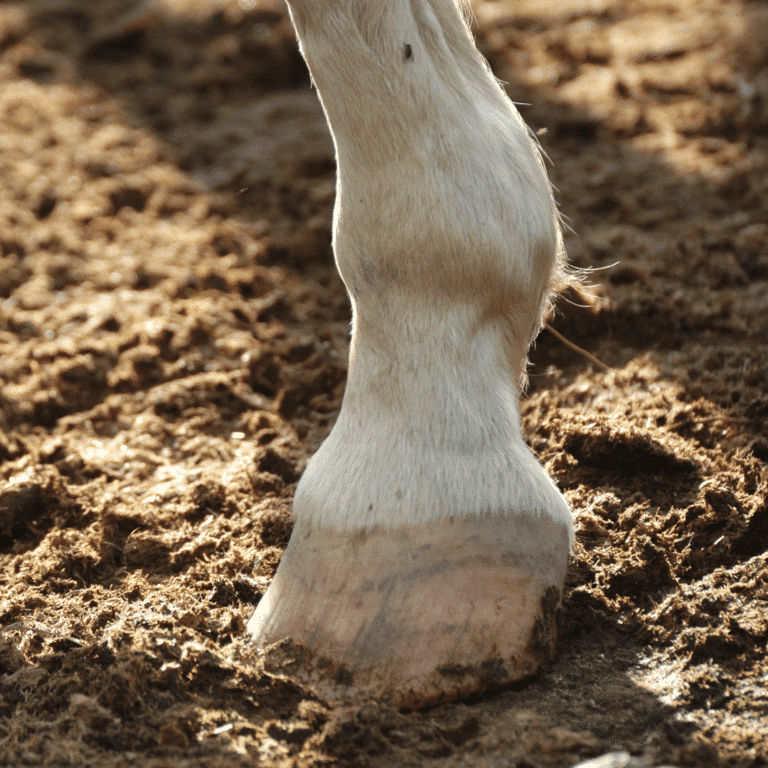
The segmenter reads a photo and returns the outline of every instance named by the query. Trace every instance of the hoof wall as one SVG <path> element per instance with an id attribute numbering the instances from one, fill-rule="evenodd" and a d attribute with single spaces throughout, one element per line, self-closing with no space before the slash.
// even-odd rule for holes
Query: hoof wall
<path id="1" fill-rule="evenodd" d="M 355 696 L 368 695 L 386 699 L 402 710 L 420 709 L 497 690 L 531 675 L 554 653 L 557 617 L 568 559 L 569 535 L 566 526 L 541 515 L 490 515 L 455 519 L 391 530 L 336 531 L 298 522 L 274 579 L 249 622 L 248 630 L 262 646 L 272 646 L 267 656 L 275 662 L 281 654 L 298 663 L 318 687 L 338 685 L 352 690 Z"/>

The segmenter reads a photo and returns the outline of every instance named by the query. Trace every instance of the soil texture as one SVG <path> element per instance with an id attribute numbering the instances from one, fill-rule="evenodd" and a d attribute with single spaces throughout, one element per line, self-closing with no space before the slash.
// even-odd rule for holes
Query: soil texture
<path id="1" fill-rule="evenodd" d="M 96 767 L 385 766 L 550 768 L 602 757 L 601 766 L 765 766 L 768 756 L 768 4 L 754 0 L 491 0 L 475 3 L 477 42 L 542 143 L 568 229 L 565 242 L 573 264 L 590 271 L 597 302 L 590 307 L 574 293 L 560 297 L 551 326 L 604 364 L 592 363 L 545 330 L 532 349 L 529 385 L 522 407 L 526 437 L 575 510 L 577 538 L 565 594 L 557 659 L 531 681 L 482 700 L 406 714 L 373 700 L 331 701 L 294 674 L 290 647 L 261 659 L 244 635 L 245 623 L 268 585 L 291 532 L 291 497 L 303 467 L 335 421 L 345 384 L 350 308 L 329 247 L 335 169 L 332 143 L 283 5 L 269 0 L 100 0 L 29 0 L 0 4 L 0 765 Z"/>

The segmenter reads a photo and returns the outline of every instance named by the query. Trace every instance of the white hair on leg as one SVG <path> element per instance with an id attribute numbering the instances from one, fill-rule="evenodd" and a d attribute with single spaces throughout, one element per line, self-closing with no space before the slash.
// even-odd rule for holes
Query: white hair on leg
<path id="1" fill-rule="evenodd" d="M 301 41 L 335 138 L 339 171 L 333 238 L 337 264 L 354 306 L 352 351 L 345 402 L 334 431 L 308 466 L 295 497 L 295 514 L 341 527 L 419 523 L 447 516 L 516 510 L 571 519 L 561 497 L 522 441 L 517 400 L 528 346 L 540 327 L 562 248 L 556 209 L 540 153 L 518 113 L 475 47 L 466 18 L 470 4 L 451 0 L 395 0 L 391 2 L 317 2 L 309 24 L 307 2 L 291 2 Z"/>
<path id="2" fill-rule="evenodd" d="M 289 635 L 303 642 L 311 652 L 349 666 L 359 690 L 391 694 L 401 707 L 424 707 L 528 676 L 551 652 L 573 528 L 569 506 L 523 441 L 518 403 L 529 345 L 540 328 L 552 286 L 561 279 L 563 256 L 558 214 L 537 144 L 474 44 L 467 20 L 470 5 L 463 0 L 289 0 L 291 16 L 334 137 L 339 171 L 332 239 L 337 266 L 352 300 L 353 317 L 348 379 L 341 411 L 332 432 L 309 463 L 294 496 L 295 529 L 274 580 L 247 626 L 262 645 Z"/>

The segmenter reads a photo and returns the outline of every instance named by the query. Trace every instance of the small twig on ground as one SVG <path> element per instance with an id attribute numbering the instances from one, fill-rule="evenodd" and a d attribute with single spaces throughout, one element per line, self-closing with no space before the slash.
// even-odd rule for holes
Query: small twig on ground
<path id="1" fill-rule="evenodd" d="M 749 423 L 753 420 L 749 417 L 744 417 L 732 416 L 725 414 L 720 415 L 716 415 L 705 417 L 692 416 L 691 420 L 697 425 L 710 422 L 719 421 L 733 421 L 745 423 Z"/>
<path id="2" fill-rule="evenodd" d="M 66 640 L 82 647 L 84 644 L 72 636 L 40 627 L 32 626 L 24 622 L 16 622 L 0 628 L 0 634 L 13 630 L 25 630 L 39 635 L 53 638 Z"/>
<path id="3" fill-rule="evenodd" d="M 585 358 L 603 371 L 608 371 L 614 370 L 611 367 L 601 361 L 590 353 L 569 340 L 556 330 L 546 321 L 543 326 L 557 339 L 566 346 Z"/>

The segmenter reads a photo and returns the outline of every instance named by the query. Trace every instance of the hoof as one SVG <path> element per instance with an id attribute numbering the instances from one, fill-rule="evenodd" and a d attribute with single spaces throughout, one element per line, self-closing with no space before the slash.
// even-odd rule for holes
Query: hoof
<path id="1" fill-rule="evenodd" d="M 316 680 L 334 678 L 353 688 L 355 696 L 368 695 L 386 699 L 402 710 L 420 709 L 496 690 L 533 674 L 552 654 L 556 638 L 556 615 L 560 606 L 570 544 L 568 527 L 544 515 L 500 514 L 455 518 L 419 526 L 342 531 L 298 521 L 274 579 L 249 622 L 247 630 L 263 647 L 288 638 L 303 647 L 302 663 L 318 673 Z"/>

